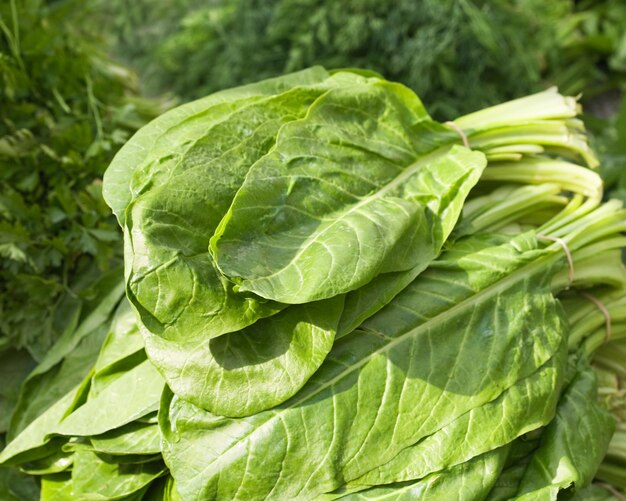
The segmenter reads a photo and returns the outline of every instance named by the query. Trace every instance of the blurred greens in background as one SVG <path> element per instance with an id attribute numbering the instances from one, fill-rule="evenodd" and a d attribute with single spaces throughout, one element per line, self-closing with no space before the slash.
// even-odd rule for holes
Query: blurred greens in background
<path id="1" fill-rule="evenodd" d="M 21 382 L 33 366 L 47 355 L 52 345 L 64 334 L 68 334 L 99 305 L 111 287 L 112 273 L 116 286 L 119 281 L 122 236 L 101 195 L 101 176 L 116 151 L 145 120 L 159 112 L 154 103 L 136 98 L 136 75 L 107 56 L 93 30 L 93 13 L 80 1 L 45 2 L 37 0 L 0 1 L 0 374 L 0 435 L 7 430 L 11 411 L 16 402 Z"/>
<path id="2" fill-rule="evenodd" d="M 101 197 L 100 176 L 117 150 L 153 111 L 145 108 L 145 103 L 133 98 L 136 86 L 136 75 L 107 57 L 89 27 L 93 22 L 83 2 L 12 1 L 0 3 L 0 212 L 0 333 L 0 348 L 10 345 L 27 349 L 35 359 L 40 359 L 62 331 L 60 325 L 70 316 L 78 299 L 89 296 L 89 286 L 120 254 L 120 233 Z"/>
<path id="3" fill-rule="evenodd" d="M 532 0 L 519 2 L 456 0 L 354 0 L 343 2 L 328 0 L 250 0 L 163 2 L 155 10 L 149 0 L 135 2 L 115 0 L 106 4 L 117 25 L 116 50 L 145 77 L 141 79 L 149 93 L 172 91 L 185 99 L 197 98 L 218 90 L 319 64 L 330 68 L 347 67 L 367 67 L 413 88 L 439 118 L 448 118 L 531 92 L 541 86 L 544 57 L 554 43 L 553 25 L 567 12 L 568 2 Z"/>
<path id="4" fill-rule="evenodd" d="M 7 429 L 9 416 L 17 398 L 20 383 L 37 360 L 41 362 L 54 342 L 96 319 L 105 326 L 110 314 L 97 311 L 104 299 L 115 296 L 121 253 L 121 233 L 101 198 L 101 176 L 116 151 L 138 127 L 161 112 L 167 104 L 197 98 L 218 90 L 319 64 L 329 67 L 365 67 L 412 87 L 441 121 L 556 84 L 566 94 L 583 93 L 587 124 L 602 159 L 601 171 L 611 195 L 626 200 L 626 103 L 621 97 L 626 85 L 626 1 L 520 0 L 94 0 L 4 0 L 0 5 L 0 379 L 0 435 Z M 0 487 L 10 480 L 0 475 Z"/>

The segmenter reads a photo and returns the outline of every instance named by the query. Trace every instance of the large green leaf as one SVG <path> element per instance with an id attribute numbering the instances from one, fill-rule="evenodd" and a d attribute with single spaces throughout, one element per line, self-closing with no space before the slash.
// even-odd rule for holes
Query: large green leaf
<path id="1" fill-rule="evenodd" d="M 490 402 L 548 362 L 562 346 L 566 329 L 560 311 L 548 288 L 552 266 L 561 257 L 539 251 L 532 235 L 523 235 L 508 244 L 504 238 L 468 239 L 449 252 L 359 330 L 339 340 L 321 367 L 302 390 L 281 406 L 242 419 L 219 418 L 165 391 L 160 417 L 163 440 L 163 454 L 184 499 L 237 499 L 310 497 L 334 490 L 394 458 L 400 452 L 435 433 L 468 412 Z"/>
<path id="2" fill-rule="evenodd" d="M 286 303 L 299 303 L 327 298 L 359 288 L 381 273 L 407 270 L 432 259 L 441 246 L 444 238 L 437 209 L 455 195 L 455 191 L 466 183 L 475 184 L 486 162 L 483 156 L 458 147 L 447 153 L 449 146 L 437 151 L 437 141 L 427 128 L 436 128 L 417 97 L 403 86 L 375 79 L 332 90 L 317 99 L 304 118 L 292 121 L 282 127 L 272 150 L 253 165 L 212 240 L 212 250 L 222 272 L 237 282 L 241 291 L 251 291 L 263 297 Z M 447 142 L 445 135 L 439 142 Z"/>
<path id="3" fill-rule="evenodd" d="M 179 112 L 173 111 L 146 127 L 119 154 L 106 177 L 123 194 L 110 200 L 118 215 L 124 207 L 127 292 L 143 323 L 147 353 L 176 394 L 212 412 L 239 417 L 278 405 L 294 394 L 315 372 L 330 349 L 340 324 L 344 335 L 383 306 L 435 258 L 460 215 L 462 204 L 484 167 L 484 156 L 459 147 L 436 147 L 451 140 L 449 134 L 434 135 L 431 129 L 443 129 L 429 118 L 416 96 L 402 86 L 351 72 L 338 72 L 330 76 L 319 69 L 236 90 L 184 106 Z M 349 308 L 341 318 L 343 301 L 338 290 L 322 293 L 329 303 L 291 306 L 267 300 L 243 290 L 220 272 L 209 251 L 209 238 L 230 218 L 232 200 L 251 199 L 247 180 L 267 176 L 281 161 L 281 148 L 287 144 L 294 154 L 300 143 L 303 167 L 328 177 L 361 194 L 367 214 L 358 218 L 376 218 L 378 227 L 397 227 L 388 237 L 362 235 L 367 254 L 362 260 L 349 240 L 335 239 L 340 252 L 353 255 L 365 275 L 355 279 L 368 286 L 348 296 Z M 348 215 L 354 197 L 336 197 L 335 189 L 325 181 L 323 195 Z M 342 106 L 361 106 L 361 112 L 351 117 L 332 110 Z M 380 253 L 383 244 L 386 265 L 372 265 L 368 257 Z M 297 131 L 303 128 L 313 133 L 306 144 Z M 312 287 L 321 280 L 330 285 L 324 274 L 315 272 Z M 324 204 L 310 192 L 305 203 Z M 284 303 L 300 303 L 295 294 L 289 293 Z M 402 276 L 396 278 L 394 262 L 401 263 Z M 363 102 L 348 97 L 358 89 Z M 326 166 L 320 155 L 323 148 L 328 148 Z M 255 256 L 255 263 L 264 262 L 263 256 Z"/>
<path id="4" fill-rule="evenodd" d="M 318 69 L 259 85 L 258 94 L 254 86 L 225 94 L 229 99 L 208 98 L 206 111 L 199 102 L 198 111 L 176 123 L 164 119 L 170 126 L 149 125 L 158 137 L 158 144 L 128 180 L 133 197 L 126 211 L 127 291 L 145 326 L 148 354 L 175 390 L 200 405 L 227 414 L 241 415 L 282 402 L 300 388 L 317 368 L 332 345 L 343 301 L 340 297 L 325 305 L 306 305 L 241 332 L 242 338 L 210 343 L 211 338 L 244 329 L 258 320 L 279 313 L 284 305 L 236 293 L 233 284 L 219 273 L 209 253 L 209 240 L 252 164 L 273 145 L 275 136 L 282 124 L 305 114 L 313 101 L 341 80 Z M 273 376 L 288 383 L 269 388 L 265 379 L 252 378 L 247 392 L 238 392 L 238 400 L 222 394 L 216 380 L 225 386 L 239 385 L 244 367 L 237 371 L 227 370 L 241 364 L 241 357 L 258 369 L 274 366 Z M 113 162 L 112 173 L 118 172 L 120 163 Z M 142 134 L 135 141 L 153 141 Z M 277 342 L 267 343 L 266 336 L 270 336 Z"/>
<path id="5" fill-rule="evenodd" d="M 566 345 L 564 342 L 560 351 L 543 366 L 530 376 L 521 380 L 505 391 L 495 400 L 470 411 L 415 445 L 405 449 L 390 461 L 352 482 L 351 486 L 362 485 L 375 485 L 419 479 L 430 473 L 467 461 L 474 457 L 510 443 L 516 438 L 549 423 L 554 417 L 566 361 Z M 442 444 L 457 444 L 453 447 L 442 447 Z"/>
<path id="6" fill-rule="evenodd" d="M 125 253 L 128 294 L 149 330 L 165 338 L 183 341 L 208 338 L 235 331 L 281 310 L 282 305 L 235 293 L 233 285 L 219 273 L 208 251 L 209 241 L 251 166 L 272 147 L 279 129 L 285 123 L 305 115 L 313 102 L 330 88 L 342 82 L 321 70 L 312 70 L 302 74 L 259 85 L 258 93 L 255 86 L 227 92 L 222 100 L 219 95 L 184 106 L 180 112 L 174 110 L 147 127 L 127 144 L 127 151 L 141 150 L 143 154 L 130 163 L 123 150 L 107 172 L 105 182 L 115 183 L 118 175 L 126 179 L 131 196 L 125 206 Z"/>
<path id="7" fill-rule="evenodd" d="M 131 179 L 135 171 L 146 161 L 152 161 L 166 155 L 177 146 L 189 140 L 193 141 L 205 134 L 204 123 L 196 119 L 206 114 L 215 116 L 218 121 L 223 115 L 237 101 L 257 99 L 279 93 L 298 85 L 309 85 L 317 83 L 328 77 L 328 73 L 322 67 L 314 67 L 293 74 L 219 92 L 176 108 L 158 117 L 142 128 L 119 150 L 104 176 L 103 196 L 117 217 L 121 226 L 126 222 L 124 213 L 132 198 Z M 180 131 L 182 122 L 186 125 L 184 131 Z"/>
<path id="8" fill-rule="evenodd" d="M 273 316 L 259 321 L 241 331 L 201 342 L 179 343 L 145 333 L 146 347 L 153 363 L 165 374 L 171 389 L 179 396 L 214 413 L 227 416 L 246 416 L 275 406 L 285 401 L 299 390 L 324 361 L 333 344 L 339 320 L 343 307 L 343 295 L 322 301 L 290 307 Z"/>

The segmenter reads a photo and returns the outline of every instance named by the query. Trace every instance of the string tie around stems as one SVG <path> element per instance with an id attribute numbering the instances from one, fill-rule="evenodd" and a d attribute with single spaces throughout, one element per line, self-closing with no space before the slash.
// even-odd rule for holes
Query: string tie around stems
<path id="1" fill-rule="evenodd" d="M 455 131 L 461 137 L 463 144 L 466 148 L 470 148 L 470 145 L 467 136 L 463 130 L 453 121 L 448 121 L 444 123 L 447 125 Z"/>
<path id="2" fill-rule="evenodd" d="M 605 319 L 605 327 L 606 329 L 605 342 L 607 342 L 611 339 L 612 333 L 612 323 L 610 313 L 607 307 L 596 297 L 590 293 L 581 291 L 580 295 L 588 300 L 594 304 L 600 311 L 603 315 Z"/>
<path id="3" fill-rule="evenodd" d="M 568 288 L 573 283 L 574 279 L 574 264 L 571 252 L 567 244 L 563 239 L 556 237 L 544 235 L 537 235 L 537 239 L 552 241 L 558 243 L 563 249 L 567 259 L 568 265 Z"/>

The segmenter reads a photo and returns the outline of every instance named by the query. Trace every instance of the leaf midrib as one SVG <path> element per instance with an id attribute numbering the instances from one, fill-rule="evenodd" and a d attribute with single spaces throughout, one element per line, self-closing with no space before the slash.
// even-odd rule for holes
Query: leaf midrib
<path id="1" fill-rule="evenodd" d="M 444 145 L 432 151 L 408 166 L 396 177 L 380 189 L 373 194 L 365 197 L 359 202 L 353 205 L 346 211 L 342 211 L 339 217 L 334 218 L 331 222 L 320 231 L 313 233 L 311 237 L 306 240 L 304 244 L 289 262 L 273 273 L 245 280 L 250 283 L 269 280 L 282 273 L 288 268 L 292 266 L 302 255 L 306 251 L 314 244 L 318 241 L 320 237 L 331 229 L 337 224 L 345 219 L 351 214 L 359 211 L 360 208 L 369 204 L 372 202 L 381 198 L 389 192 L 402 184 L 406 179 L 410 177 L 424 165 L 439 158 L 443 157 L 446 149 L 450 150 L 454 147 L 449 145 Z M 321 224 L 329 220 L 321 219 Z M 242 290 L 251 290 L 243 286 Z"/>

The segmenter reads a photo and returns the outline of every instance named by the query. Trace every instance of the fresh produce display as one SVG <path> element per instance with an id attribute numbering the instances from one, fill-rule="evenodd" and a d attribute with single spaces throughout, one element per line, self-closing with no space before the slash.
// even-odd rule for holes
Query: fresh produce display
<path id="1" fill-rule="evenodd" d="M 598 163 L 586 140 L 576 100 L 552 89 L 441 123 L 433 120 L 412 90 L 367 71 L 315 68 L 221 92 L 173 109 L 145 126 L 120 150 L 105 174 L 103 192 L 124 233 L 124 273 L 103 281 L 101 306 L 58 341 L 24 384 L 0 460 L 8 476 L 10 499 L 20 499 L 12 485 L 33 489 L 39 477 L 42 499 L 206 500 L 211 499 L 553 499 L 610 499 L 626 477 L 622 440 L 626 273 L 620 255 L 626 244 L 626 212 L 618 200 L 603 202 L 603 180 L 592 170 Z"/>

